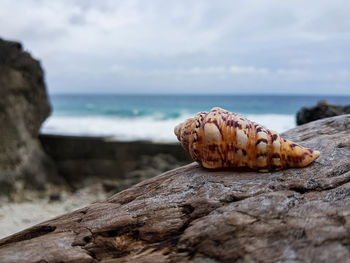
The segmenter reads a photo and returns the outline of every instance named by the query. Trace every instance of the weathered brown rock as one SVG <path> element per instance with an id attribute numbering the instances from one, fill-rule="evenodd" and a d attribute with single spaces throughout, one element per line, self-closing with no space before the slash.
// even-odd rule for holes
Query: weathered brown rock
<path id="1" fill-rule="evenodd" d="M 23 185 L 32 187 L 42 189 L 48 181 L 55 182 L 60 181 L 56 175 L 54 165 L 42 150 L 38 139 L 38 135 L 41 124 L 50 114 L 50 106 L 48 102 L 44 81 L 44 77 L 42 69 L 39 62 L 31 57 L 29 53 L 23 51 L 21 44 L 16 42 L 5 41 L 0 39 L 0 194 L 7 194 L 13 190 L 19 185 Z"/>
<path id="2" fill-rule="evenodd" d="M 317 105 L 313 107 L 308 108 L 304 107 L 298 111 L 296 118 L 297 122 L 297 125 L 301 125 L 307 123 L 317 120 L 325 118 L 332 117 L 344 114 L 349 114 L 350 112 L 350 105 L 345 106 L 339 105 L 330 104 L 326 101 L 319 101 Z"/>
<path id="3" fill-rule="evenodd" d="M 245 170 L 207 170 L 194 163 L 168 172 L 142 182 L 135 186 L 113 196 L 104 202 L 93 204 L 85 208 L 59 217 L 0 240 L 0 262 L 184 262 L 350 262 L 350 114 L 309 123 L 286 132 L 283 136 L 311 148 L 320 150 L 321 156 L 308 167 L 282 170 L 270 173 L 261 173 Z"/>

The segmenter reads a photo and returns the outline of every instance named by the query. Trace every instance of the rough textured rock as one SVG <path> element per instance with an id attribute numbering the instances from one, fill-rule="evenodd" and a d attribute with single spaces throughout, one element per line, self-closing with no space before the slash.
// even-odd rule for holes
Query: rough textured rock
<path id="1" fill-rule="evenodd" d="M 313 107 L 309 108 L 303 107 L 297 114 L 297 125 L 301 125 L 310 122 L 321 119 L 350 113 L 350 105 L 347 106 L 335 105 L 330 104 L 326 101 L 319 101 L 317 105 Z"/>
<path id="2" fill-rule="evenodd" d="M 184 262 L 350 262 L 350 115 L 344 115 L 310 123 L 288 131 L 283 136 L 308 147 L 320 150 L 321 156 L 308 167 L 289 169 L 268 173 L 259 173 L 247 170 L 207 170 L 194 163 L 168 172 L 142 182 L 101 202 L 59 217 L 0 240 L 0 262 Z"/>
<path id="3" fill-rule="evenodd" d="M 39 62 L 31 57 L 29 53 L 24 52 L 20 43 L 5 41 L 0 39 L 0 148 L 0 194 L 6 194 L 18 186 L 29 186 L 42 189 L 48 180 L 55 181 L 59 179 L 56 176 L 54 165 L 42 150 L 38 138 L 38 134 L 41 123 L 50 115 L 50 109 L 45 88 L 43 73 Z"/>

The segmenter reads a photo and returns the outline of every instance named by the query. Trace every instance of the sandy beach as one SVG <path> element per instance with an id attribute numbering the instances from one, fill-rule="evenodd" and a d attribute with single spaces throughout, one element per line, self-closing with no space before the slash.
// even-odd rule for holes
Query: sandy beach
<path id="1" fill-rule="evenodd" d="M 0 239 L 10 235 L 34 225 L 86 206 L 92 203 L 104 200 L 108 195 L 106 191 L 103 188 L 102 184 L 96 184 L 96 185 L 83 188 L 73 193 L 67 191 L 63 191 L 49 194 L 42 198 L 38 198 L 35 193 L 27 193 L 26 197 L 21 196 L 25 200 L 8 202 L 1 202 L 0 207 Z"/>

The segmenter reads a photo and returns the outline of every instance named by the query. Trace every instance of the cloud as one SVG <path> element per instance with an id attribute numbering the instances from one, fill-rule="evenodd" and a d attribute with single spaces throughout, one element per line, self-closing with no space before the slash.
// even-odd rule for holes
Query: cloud
<path id="1" fill-rule="evenodd" d="M 264 68 L 256 68 L 253 66 L 247 67 L 231 66 L 229 70 L 230 70 L 231 73 L 236 74 L 266 74 L 270 71 L 268 69 Z"/>
<path id="2" fill-rule="evenodd" d="M 245 74 L 268 74 L 269 70 L 265 68 L 256 68 L 253 66 L 238 66 L 230 66 L 226 67 L 222 66 L 214 67 L 213 66 L 209 67 L 203 67 L 197 66 L 186 69 L 182 68 L 178 69 L 157 69 L 149 71 L 148 74 L 155 75 L 169 74 L 178 75 L 192 75 L 196 76 L 205 75 L 227 75 L 234 74 L 238 75 Z M 279 73 L 280 70 L 276 71 Z"/>
<path id="3" fill-rule="evenodd" d="M 212 93 L 214 84 L 220 92 L 232 92 L 232 87 L 241 92 L 282 92 L 320 93 L 325 92 L 348 93 L 350 60 L 348 45 L 350 41 L 350 18 L 347 13 L 350 8 L 350 2 L 346 0 L 274 1 L 263 0 L 237 1 L 224 0 L 219 2 L 208 0 L 197 1 L 125 0 L 92 1 L 88 0 L 53 0 L 49 1 L 35 0 L 18 1 L 0 0 L 0 31 L 3 38 L 20 40 L 29 51 L 42 61 L 47 73 L 47 81 L 51 92 L 83 92 L 88 91 L 123 92 L 127 86 L 129 92 L 164 92 L 165 88 L 171 89 L 172 93 L 183 92 L 193 93 L 200 89 Z"/>

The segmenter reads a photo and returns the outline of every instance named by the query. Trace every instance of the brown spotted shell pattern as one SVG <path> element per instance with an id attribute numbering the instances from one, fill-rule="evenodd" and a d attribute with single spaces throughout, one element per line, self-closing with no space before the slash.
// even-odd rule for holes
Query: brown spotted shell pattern
<path id="1" fill-rule="evenodd" d="M 183 148 L 188 151 L 194 160 L 206 168 L 243 167 L 247 167 L 264 172 L 290 167 L 303 167 L 309 164 L 318 157 L 320 153 L 304 147 L 290 141 L 281 138 L 278 133 L 264 128 L 258 124 L 248 120 L 241 115 L 227 111 L 218 107 L 214 107 L 210 112 L 198 112 L 195 117 L 189 119 L 175 127 L 174 131 Z"/>

